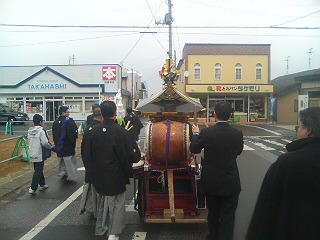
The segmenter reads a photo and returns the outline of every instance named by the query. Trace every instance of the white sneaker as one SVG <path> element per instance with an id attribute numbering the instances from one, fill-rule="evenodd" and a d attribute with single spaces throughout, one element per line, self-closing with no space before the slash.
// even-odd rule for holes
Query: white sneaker
<path id="1" fill-rule="evenodd" d="M 46 185 L 40 186 L 39 184 L 39 189 L 38 187 L 39 191 L 42 191 L 48 188 L 50 186 Z"/>
<path id="2" fill-rule="evenodd" d="M 119 236 L 115 235 L 109 235 L 108 240 L 119 240 Z"/>
<path id="3" fill-rule="evenodd" d="M 28 193 L 29 191 L 29 194 L 35 195 L 36 194 L 36 190 L 35 192 L 30 186 Z"/>

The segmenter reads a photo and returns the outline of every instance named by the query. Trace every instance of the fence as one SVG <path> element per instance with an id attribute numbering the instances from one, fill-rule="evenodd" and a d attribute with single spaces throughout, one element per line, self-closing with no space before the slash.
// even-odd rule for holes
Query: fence
<path id="1" fill-rule="evenodd" d="M 20 159 L 21 161 L 25 161 L 29 163 L 31 163 L 30 158 L 29 149 L 26 138 L 25 136 L 18 136 L 16 137 L 1 139 L 0 142 L 1 153 L 0 158 L 0 164 L 2 164 L 16 159 Z M 15 143 L 12 141 L 17 140 Z"/>

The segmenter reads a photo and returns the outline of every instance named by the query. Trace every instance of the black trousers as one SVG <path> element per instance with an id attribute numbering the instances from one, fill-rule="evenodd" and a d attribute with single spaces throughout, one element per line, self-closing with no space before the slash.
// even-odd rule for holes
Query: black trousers
<path id="1" fill-rule="evenodd" d="M 44 166 L 44 161 L 41 162 L 35 162 L 33 163 L 34 167 L 34 172 L 32 180 L 31 187 L 34 191 L 37 190 L 39 184 L 41 186 L 45 185 L 45 180 L 43 172 Z"/>
<path id="2" fill-rule="evenodd" d="M 209 233 L 207 236 L 207 240 L 232 240 L 233 238 L 235 218 L 235 212 L 237 208 L 239 194 L 235 195 L 223 196 L 219 196 L 206 193 L 206 198 L 208 209 L 208 227 Z"/>

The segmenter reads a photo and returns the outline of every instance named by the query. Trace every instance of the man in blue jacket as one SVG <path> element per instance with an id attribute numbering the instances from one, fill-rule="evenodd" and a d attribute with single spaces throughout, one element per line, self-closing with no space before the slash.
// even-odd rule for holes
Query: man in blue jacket
<path id="1" fill-rule="evenodd" d="M 69 180 L 72 181 L 76 180 L 77 176 L 76 174 L 77 168 L 77 160 L 75 154 L 76 141 L 78 137 L 78 129 L 73 119 L 69 117 L 69 108 L 65 106 L 61 106 L 59 109 L 60 116 L 54 121 L 52 128 L 53 137 L 55 148 L 53 149 L 57 154 L 59 161 L 59 166 L 58 175 L 61 181 Z"/>

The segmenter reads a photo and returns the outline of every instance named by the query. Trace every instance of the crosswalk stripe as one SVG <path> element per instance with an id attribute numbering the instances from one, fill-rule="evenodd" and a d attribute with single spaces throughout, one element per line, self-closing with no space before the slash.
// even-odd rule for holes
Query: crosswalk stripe
<path id="1" fill-rule="evenodd" d="M 133 198 L 129 205 L 126 205 L 125 207 L 125 211 L 128 212 L 136 212 L 136 210 L 134 208 L 134 201 Z"/>
<path id="2" fill-rule="evenodd" d="M 132 238 L 132 240 L 142 240 L 146 239 L 147 232 L 135 232 Z"/>
<path id="3" fill-rule="evenodd" d="M 289 143 L 293 142 L 292 141 L 285 139 L 280 139 L 283 141 Z"/>
<path id="4" fill-rule="evenodd" d="M 244 144 L 244 146 L 243 150 L 248 150 L 246 151 L 250 150 L 248 151 L 253 151 L 254 149 Z"/>
<path id="5" fill-rule="evenodd" d="M 267 146 L 262 143 L 258 142 L 254 142 L 250 141 L 249 142 L 255 145 L 264 149 L 265 150 L 276 150 L 274 148 L 270 147 Z"/>
<path id="6" fill-rule="evenodd" d="M 264 139 L 262 140 L 268 143 L 272 143 L 271 144 L 283 147 L 285 147 L 285 144 L 280 143 L 275 141 Z"/>
<path id="7" fill-rule="evenodd" d="M 282 134 L 279 133 L 274 131 L 264 128 L 258 126 L 248 125 L 243 125 L 246 126 L 259 129 L 269 132 L 275 135 L 279 135 L 278 136 Z"/>

